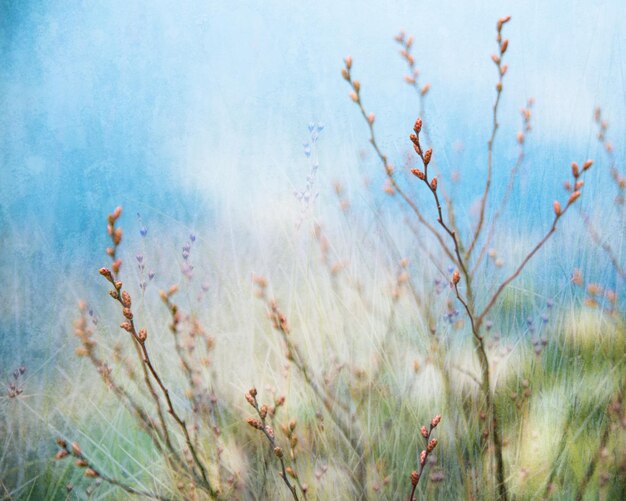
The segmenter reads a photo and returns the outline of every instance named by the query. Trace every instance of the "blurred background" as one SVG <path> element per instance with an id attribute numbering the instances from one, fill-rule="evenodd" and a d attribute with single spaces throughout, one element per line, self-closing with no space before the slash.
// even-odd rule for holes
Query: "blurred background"
<path id="1" fill-rule="evenodd" d="M 459 168 L 465 184 L 457 195 L 472 201 L 483 182 L 496 70 L 489 57 L 495 50 L 495 21 L 505 13 L 514 16 L 506 31 L 510 43 L 495 166 L 505 176 L 516 156 L 515 134 L 520 124 L 518 111 L 528 97 L 535 97 L 532 140 L 528 146 L 528 183 L 541 182 L 527 202 L 532 213 L 539 196 L 550 199 L 572 160 L 580 161 L 597 153 L 592 115 L 595 106 L 602 106 L 614 138 L 623 138 L 626 124 L 624 22 L 626 7 L 621 0 L 556 2 L 474 1 L 304 2 L 147 2 L 2 1 L 0 9 L 0 166 L 2 177 L 0 185 L 0 278 L 4 297 L 0 311 L 0 360 L 17 362 L 27 355 L 20 349 L 57 334 L 49 321 L 74 287 L 58 287 L 70 270 L 94 269 L 104 243 L 103 216 L 120 203 L 132 217 L 125 222 L 139 228 L 157 220 L 169 228 L 210 228 L 218 215 L 236 223 L 292 215 L 298 206 L 292 192 L 303 185 L 309 170 L 303 151 L 309 121 L 324 123 L 319 146 L 321 192 L 328 191 L 333 179 L 359 184 L 363 175 L 380 180 L 381 170 L 373 157 L 361 162 L 359 152 L 368 151 L 366 128 L 346 94 L 349 90 L 341 78 L 342 57 L 354 57 L 354 76 L 362 81 L 365 106 L 376 114 L 378 135 L 385 152 L 399 165 L 408 149 L 406 138 L 420 107 L 413 91 L 401 80 L 407 72 L 393 38 L 401 29 L 415 36 L 414 54 L 422 83 L 430 82 L 426 114 L 441 169 Z M 623 158 L 623 143 L 616 142 L 616 157 Z M 163 245 L 178 246 L 175 237 L 162 240 Z"/>
<path id="2" fill-rule="evenodd" d="M 489 56 L 496 51 L 496 19 L 512 15 L 504 35 L 510 39 L 494 162 L 494 200 L 504 192 L 507 176 L 519 153 L 515 135 L 521 127 L 520 109 L 532 96 L 535 102 L 520 183 L 506 216 L 504 244 L 515 257 L 550 223 L 552 199 L 565 196 L 561 188 L 571 162 L 596 159 L 581 206 L 604 225 L 619 256 L 625 256 L 623 214 L 604 220 L 604 203 L 614 197 L 606 158 L 597 142 L 593 111 L 599 105 L 608 121 L 618 163 L 623 165 L 626 127 L 626 3 L 621 0 L 575 0 L 564 2 L 493 0 L 425 0 L 372 2 L 202 1 L 0 1 L 0 376 L 4 380 L 22 363 L 42 386 L 67 375 L 63 370 L 77 343 L 70 333 L 78 299 L 105 292 L 96 270 L 106 262 L 106 215 L 121 204 L 129 262 L 148 247 L 161 255 L 155 281 L 162 288 L 180 278 L 180 248 L 196 237 L 206 252 L 196 254 L 196 284 L 218 283 L 217 270 L 248 283 L 252 273 L 275 261 L 289 280 L 289 260 L 280 261 L 286 243 L 311 236 L 311 222 L 339 217 L 332 183 L 343 183 L 354 209 L 367 219 L 371 209 L 393 211 L 395 206 L 383 192 L 383 172 L 368 143 L 368 131 L 340 74 L 345 56 L 350 55 L 366 109 L 376 114 L 377 139 L 394 164 L 401 169 L 411 148 L 407 138 L 421 107 L 414 91 L 402 80 L 408 72 L 393 37 L 402 30 L 414 36 L 413 50 L 421 84 L 430 83 L 424 116 L 443 178 L 457 172 L 461 181 L 449 189 L 459 201 L 460 223 L 468 225 L 484 182 L 497 72 Z M 538 272 L 538 280 L 557 286 L 569 283 L 572 267 L 581 262 L 616 287 L 603 262 L 581 244 L 589 239 L 577 225 L 549 247 L 551 256 Z M 313 200 L 305 215 L 307 224 L 297 226 L 303 206 L 293 193 L 303 190 L 314 166 Z M 363 193 L 367 182 L 374 197 Z M 312 146 L 311 129 L 319 138 Z"/>

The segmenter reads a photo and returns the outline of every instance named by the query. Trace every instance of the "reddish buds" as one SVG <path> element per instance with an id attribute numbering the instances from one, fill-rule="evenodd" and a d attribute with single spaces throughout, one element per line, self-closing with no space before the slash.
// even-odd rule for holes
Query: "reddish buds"
<path id="1" fill-rule="evenodd" d="M 427 447 L 427 451 L 430 452 L 432 452 L 437 445 L 438 444 L 438 440 L 435 438 L 433 438 L 429 443 Z"/>
<path id="2" fill-rule="evenodd" d="M 585 171 L 589 169 L 593 164 L 593 162 L 592 160 L 589 160 L 585 161 L 582 168 L 583 168 L 583 171 Z"/>
<path id="3" fill-rule="evenodd" d="M 553 206 L 554 212 L 557 217 L 561 215 L 562 211 L 560 203 L 558 201 L 554 201 L 553 204 Z"/>
<path id="4" fill-rule="evenodd" d="M 436 428 L 436 426 L 440 423 L 441 419 L 441 415 L 436 415 L 431 421 L 431 428 Z M 458 274 L 458 270 L 456 273 Z M 459 278 L 460 280 L 460 275 Z M 458 283 L 458 280 L 457 281 Z"/>
<path id="5" fill-rule="evenodd" d="M 437 190 L 437 186 L 438 184 L 437 179 L 435 176 L 431 181 L 430 185 L 431 189 L 433 192 Z"/>
<path id="6" fill-rule="evenodd" d="M 411 478 L 411 482 L 412 486 L 416 486 L 418 484 L 420 476 L 417 471 L 413 471 L 410 476 Z"/>
<path id="7" fill-rule="evenodd" d="M 432 148 L 430 148 L 424 153 L 424 157 L 423 160 L 425 165 L 427 166 L 430 162 L 432 155 Z"/>
<path id="8" fill-rule="evenodd" d="M 460 274 L 458 270 L 453 271 L 452 280 L 453 285 L 457 285 L 459 283 L 460 279 Z M 435 419 L 435 417 L 433 420 L 434 423 Z M 439 419 L 440 421 L 440 416 Z M 437 423 L 439 422 L 438 420 Z"/>
<path id="9" fill-rule="evenodd" d="M 578 164 L 575 162 L 573 162 L 571 166 L 572 170 L 572 175 L 575 177 L 573 178 L 578 178 L 580 174 L 580 172 Z"/>
<path id="10" fill-rule="evenodd" d="M 422 436 L 427 439 L 428 437 L 429 439 L 429 433 L 426 427 L 427 426 L 422 426 L 420 431 Z"/>
<path id="11" fill-rule="evenodd" d="M 252 427 L 259 430 L 263 430 L 263 424 L 257 419 L 251 417 L 246 419 L 246 422 Z"/>
<path id="12" fill-rule="evenodd" d="M 508 23 L 511 19 L 511 16 L 506 16 L 501 18 L 500 18 L 497 23 L 497 30 L 500 32 L 504 24 Z"/>
<path id="13" fill-rule="evenodd" d="M 568 202 L 568 204 L 572 204 L 574 202 L 580 197 L 581 193 L 580 191 L 574 191 L 570 196 Z"/>
<path id="14" fill-rule="evenodd" d="M 74 455 L 79 457 L 82 456 L 82 452 L 78 443 L 77 442 L 73 442 L 71 445 L 72 452 Z"/>
<path id="15" fill-rule="evenodd" d="M 97 478 L 99 475 L 96 471 L 91 468 L 87 468 L 85 471 L 84 476 L 90 478 Z"/>
<path id="16" fill-rule="evenodd" d="M 104 267 L 99 270 L 99 272 L 100 274 L 109 280 L 113 279 L 112 278 L 111 271 L 108 269 Z"/>
<path id="17" fill-rule="evenodd" d="M 417 118 L 416 123 L 415 121 L 414 127 L 413 129 L 416 135 L 420 135 L 419 134 L 422 128 L 422 120 L 421 118 Z"/>
<path id="18" fill-rule="evenodd" d="M 418 169 L 412 169 L 411 171 L 413 175 L 414 175 L 417 177 L 421 180 L 425 180 L 425 174 L 421 171 Z"/>

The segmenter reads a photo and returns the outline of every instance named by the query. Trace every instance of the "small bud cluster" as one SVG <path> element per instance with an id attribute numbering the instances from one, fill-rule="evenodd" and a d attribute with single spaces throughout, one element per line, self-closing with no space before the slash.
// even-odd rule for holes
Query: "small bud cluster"
<path id="1" fill-rule="evenodd" d="M 534 104 L 534 98 L 529 98 L 525 106 L 520 111 L 523 121 L 523 125 L 522 130 L 517 133 L 517 140 L 521 147 L 523 145 L 527 135 L 533 129 L 530 122 L 532 114 L 532 108 Z"/>
<path id="2" fill-rule="evenodd" d="M 419 71 L 415 65 L 415 59 L 411 52 L 412 50 L 414 40 L 412 36 L 408 36 L 403 32 L 401 32 L 393 38 L 401 47 L 399 52 L 401 56 L 406 62 L 410 73 L 404 77 L 405 82 L 415 88 L 422 98 L 424 96 L 428 93 L 431 84 L 427 83 L 420 85 L 418 81 L 419 75 Z"/>
<path id="3" fill-rule="evenodd" d="M 608 157 L 610 165 L 610 171 L 611 177 L 618 191 L 618 193 L 615 199 L 615 204 L 622 207 L 626 202 L 626 176 L 617 168 L 614 156 L 614 146 L 607 138 L 607 133 L 609 125 L 608 121 L 602 117 L 602 112 L 600 108 L 596 108 L 594 114 L 594 120 L 598 127 L 597 139 L 600 142 Z"/>
<path id="4" fill-rule="evenodd" d="M 505 16 L 507 17 L 500 18 L 497 23 L 497 33 L 498 53 L 491 56 L 492 60 L 498 69 L 498 81 L 496 85 L 496 89 L 499 95 L 502 91 L 503 85 L 503 78 L 508 69 L 508 65 L 503 63 L 503 58 L 508 48 L 509 44 L 508 39 L 502 39 L 502 30 L 505 24 L 509 22 L 512 16 Z"/>
<path id="5" fill-rule="evenodd" d="M 75 457 L 74 465 L 77 467 L 84 470 L 84 476 L 88 478 L 98 478 L 101 476 L 98 472 L 83 455 L 82 451 L 78 443 L 74 441 L 70 446 L 63 438 L 58 438 L 56 441 L 59 449 L 55 456 L 55 460 L 61 460 L 68 457 Z"/>
<path id="6" fill-rule="evenodd" d="M 431 421 L 428 427 L 424 425 L 420 429 L 420 433 L 425 441 L 426 445 L 419 455 L 419 468 L 411 473 L 410 477 L 412 488 L 409 500 L 413 501 L 416 488 L 424 472 L 426 464 L 430 454 L 432 453 L 438 444 L 438 440 L 435 438 L 431 438 L 432 432 L 439 424 L 441 420 L 441 415 L 436 415 Z"/>
<path id="7" fill-rule="evenodd" d="M 121 229 L 114 227 L 117 221 L 121 215 L 122 211 L 122 207 L 117 207 L 108 217 L 107 231 L 112 241 L 112 246 L 106 249 L 106 253 L 111 257 L 112 261 L 111 267 L 114 274 L 119 273 L 122 264 L 122 260 L 117 257 L 117 250 L 122 240 L 123 233 Z"/>
<path id="8" fill-rule="evenodd" d="M 528 379 L 523 379 L 520 384 L 520 387 L 515 391 L 510 391 L 509 397 L 516 407 L 518 411 L 521 411 L 529 401 L 532 394 L 532 390 Z"/>
<path id="9" fill-rule="evenodd" d="M 285 397 L 280 397 L 276 399 L 273 406 L 269 406 L 265 404 L 259 405 L 257 398 L 258 393 L 256 388 L 252 387 L 244 396 L 249 405 L 255 409 L 258 418 L 252 417 L 247 418 L 246 421 L 251 427 L 262 432 L 268 440 L 272 450 L 280 463 L 282 471 L 280 475 L 283 480 L 292 493 L 296 492 L 295 487 L 290 482 L 288 477 L 294 479 L 305 496 L 308 489 L 307 484 L 301 484 L 298 478 L 296 471 L 290 466 L 285 465 L 283 448 L 276 444 L 276 437 L 273 427 L 267 423 L 268 416 L 273 419 L 279 407 L 283 406 L 285 401 Z M 288 425 L 281 425 L 281 428 L 289 440 L 290 452 L 291 458 L 295 465 L 296 452 L 295 452 L 298 441 L 297 437 L 294 432 L 297 424 L 293 418 Z"/>
<path id="10" fill-rule="evenodd" d="M 283 314 L 275 300 L 271 300 L 269 303 L 269 310 L 270 310 L 268 314 L 274 328 L 279 331 L 283 332 L 285 334 L 289 334 L 290 331 L 288 322 L 287 317 Z"/>
<path id="11" fill-rule="evenodd" d="M 409 264 L 408 259 L 405 258 L 400 260 L 399 264 L 399 268 L 396 274 L 395 284 L 393 285 L 391 293 L 392 299 L 395 303 L 398 300 L 403 289 L 409 280 L 409 274 L 407 270 Z"/>
<path id="12" fill-rule="evenodd" d="M 297 456 L 297 452 L 298 438 L 295 431 L 297 425 L 297 421 L 295 419 L 291 419 L 288 424 L 281 425 L 281 429 L 287 438 L 289 442 L 290 452 L 290 456 L 292 460 L 296 460 Z"/>
<path id="13" fill-rule="evenodd" d="M 81 346 L 76 349 L 76 355 L 80 357 L 87 356 L 91 356 L 97 344 L 97 343 L 93 338 L 93 332 L 89 326 L 87 318 L 87 304 L 81 300 L 78 305 L 80 314 L 79 318 L 74 323 L 74 332 L 81 342 Z"/>
<path id="14" fill-rule="evenodd" d="M 599 308 L 605 313 L 609 315 L 614 315 L 618 313 L 618 296 L 615 290 L 611 288 L 607 288 L 598 283 L 588 282 L 585 288 L 586 296 L 583 303 L 588 307 L 593 308 Z M 582 288 L 585 283 L 581 270 L 575 269 L 572 275 L 572 284 Z"/>
<path id="15" fill-rule="evenodd" d="M 571 165 L 572 181 L 565 181 L 564 186 L 565 190 L 570 194 L 564 209 L 559 201 L 553 201 L 553 210 L 557 221 L 565 212 L 581 195 L 581 190 L 584 185 L 584 181 L 580 179 L 583 173 L 590 169 L 593 164 L 593 160 L 588 160 L 583 163 L 581 168 L 578 163 L 574 162 Z"/>

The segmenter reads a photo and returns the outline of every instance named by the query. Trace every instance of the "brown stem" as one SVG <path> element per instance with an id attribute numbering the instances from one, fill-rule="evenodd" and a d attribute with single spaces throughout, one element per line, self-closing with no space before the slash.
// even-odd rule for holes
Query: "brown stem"
<path id="1" fill-rule="evenodd" d="M 206 468 L 200 459 L 194 446 L 188 429 L 186 423 L 175 410 L 168 390 L 155 368 L 149 355 L 145 341 L 145 337 L 140 337 L 136 329 L 133 319 L 126 317 L 128 325 L 128 330 L 133 340 L 140 349 L 143 364 L 147 369 L 160 389 L 165 399 L 168 413 L 172 416 L 180 428 L 184 435 L 186 444 L 192 456 L 194 462 L 200 473 L 200 479 L 199 479 L 212 497 L 217 497 L 218 494 L 211 484 L 208 478 Z M 112 271 L 107 278 L 115 288 L 118 293 L 112 297 L 124 308 L 121 291 L 121 283 L 116 281 Z"/>
<path id="2" fill-rule="evenodd" d="M 453 262 L 456 262 L 455 258 L 446 245 L 441 235 L 425 218 L 415 203 L 401 188 L 398 184 L 394 176 L 393 168 L 389 163 L 387 156 L 383 153 L 377 143 L 373 126 L 373 121 L 370 120 L 361 100 L 360 96 L 349 73 L 346 79 L 351 86 L 355 91 L 356 99 L 356 103 L 369 128 L 370 136 L 369 140 L 372 145 L 384 168 L 388 179 L 394 189 L 411 209 L 418 219 L 420 223 L 430 231 L 436 239 L 444 252 Z"/>
<path id="3" fill-rule="evenodd" d="M 497 37 L 499 57 L 495 58 L 494 61 L 498 69 L 498 82 L 496 86 L 496 98 L 492 108 L 492 131 L 488 143 L 488 153 L 487 176 L 485 186 L 481 200 L 479 218 L 477 226 L 470 244 L 465 254 L 466 259 L 469 259 L 479 239 L 484 224 L 486 207 L 492 179 L 493 161 L 493 147 L 497 131 L 499 127 L 498 119 L 497 115 L 503 87 L 503 78 L 506 71 L 506 66 L 501 63 L 509 42 L 505 40 L 503 44 L 501 35 L 504 22 L 500 20 L 497 27 Z"/>
<path id="4" fill-rule="evenodd" d="M 80 450 L 77 444 L 73 444 L 70 448 L 65 441 L 61 439 L 57 439 L 57 443 L 66 457 L 71 456 L 77 458 L 77 466 L 85 469 L 86 476 L 94 478 L 99 478 L 110 484 L 120 488 L 129 494 L 162 501 L 170 501 L 170 498 L 146 491 L 140 490 L 128 485 L 121 481 L 104 474 L 97 468 L 93 464 Z"/>

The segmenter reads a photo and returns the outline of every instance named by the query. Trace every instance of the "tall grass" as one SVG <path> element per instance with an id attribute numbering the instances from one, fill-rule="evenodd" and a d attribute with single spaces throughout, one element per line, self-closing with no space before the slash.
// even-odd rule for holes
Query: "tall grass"
<path id="1" fill-rule="evenodd" d="M 511 213 L 509 203 L 519 189 L 518 178 L 532 134 L 532 100 L 523 99 L 517 155 L 504 189 L 493 194 L 494 159 L 500 121 L 499 103 L 506 89 L 507 18 L 497 21 L 494 94 L 485 178 L 474 213 L 453 195 L 464 189 L 463 179 L 445 170 L 430 142 L 431 118 L 427 110 L 428 83 L 420 82 L 409 35 L 395 37 L 410 72 L 404 80 L 416 93 L 421 115 L 407 127 L 407 162 L 394 167 L 376 136 L 379 124 L 364 102 L 365 85 L 356 80 L 357 63 L 347 56 L 342 73 L 367 128 L 369 143 L 382 167 L 385 185 L 360 187 L 352 180 L 319 186 L 317 146 L 323 127 L 312 123 L 306 152 L 312 163 L 304 190 L 296 192 L 297 210 L 276 215 L 260 227 L 255 217 L 239 227 L 228 221 L 216 230 L 189 234 L 174 253 L 163 249 L 168 228 L 131 237 L 123 233 L 124 215 L 119 207 L 105 221 L 110 244 L 103 252 L 101 269 L 87 276 L 73 325 L 75 358 L 63 344 L 53 373 L 34 366 L 17 369 L 2 400 L 2 490 L 7 499 L 121 498 L 208 499 L 623 499 L 626 495 L 626 416 L 623 404 L 626 347 L 623 290 L 624 181 L 600 110 L 594 117 L 605 158 L 554 167 L 553 174 L 565 180 L 565 192 L 554 193 L 555 203 L 542 208 L 542 216 Z M 615 200 L 596 197 L 587 173 L 604 165 Z M 315 213 L 318 190 L 334 193 L 334 209 Z M 520 234 L 523 218 L 538 227 Z M 538 197 L 544 187 L 534 186 L 527 195 Z M 59 288 L 67 287 L 69 278 L 60 275 Z"/>

